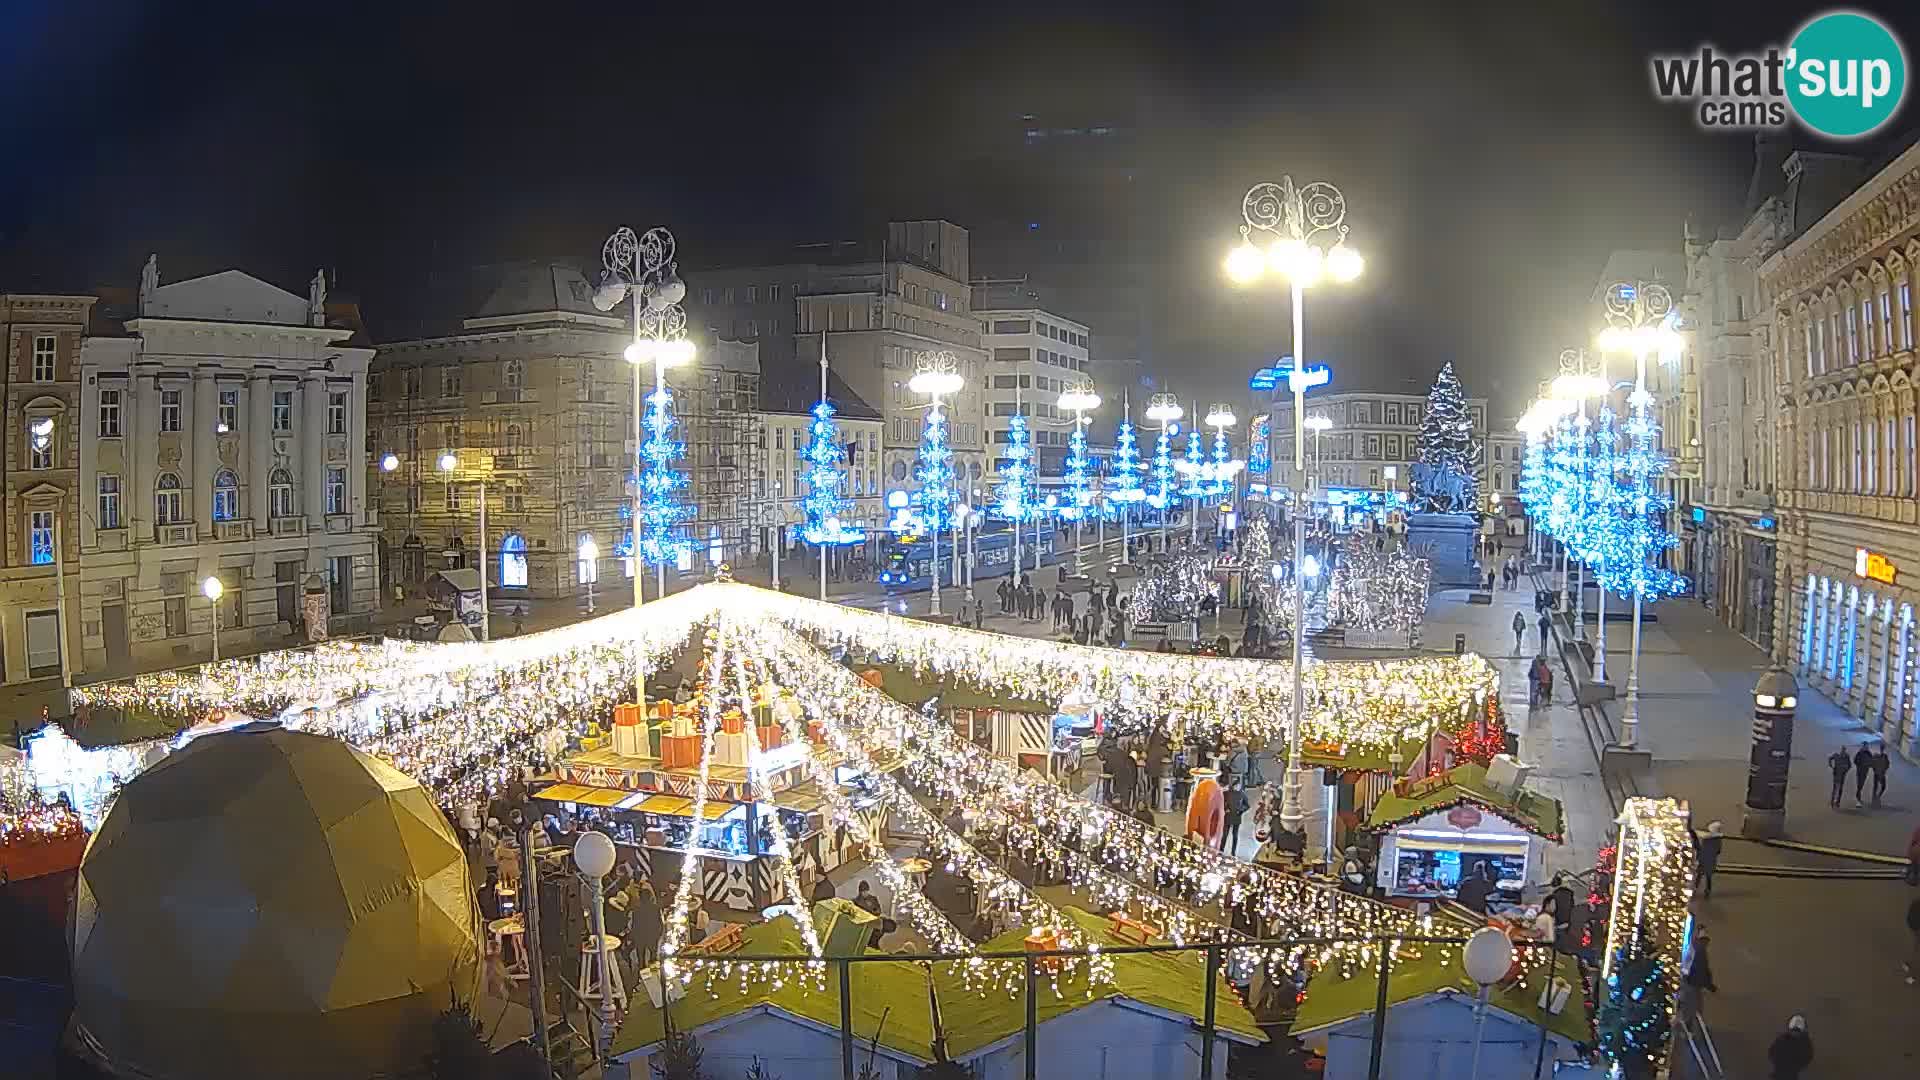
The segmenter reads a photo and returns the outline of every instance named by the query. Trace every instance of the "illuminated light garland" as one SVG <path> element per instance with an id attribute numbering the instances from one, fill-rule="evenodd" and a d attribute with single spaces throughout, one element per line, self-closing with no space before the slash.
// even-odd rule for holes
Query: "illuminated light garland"
<path id="1" fill-rule="evenodd" d="M 1174 482 L 1177 470 L 1172 457 L 1172 434 L 1178 430 L 1177 425 L 1165 425 L 1158 436 L 1150 473 L 1152 481 L 1150 492 L 1145 499 L 1148 505 L 1165 515 L 1172 504 L 1175 494 Z"/>
<path id="2" fill-rule="evenodd" d="M 682 976 L 674 959 L 684 945 L 695 884 L 702 878 L 701 835 L 706 823 L 705 810 L 715 734 L 720 729 L 718 699 L 718 670 L 726 647 L 725 636 L 716 631 L 708 662 L 709 686 L 704 709 L 701 751 L 689 814 L 690 826 L 682 851 L 680 871 L 670 916 L 667 920 L 660 948 L 662 979 L 677 977 L 690 980 L 692 967 Z"/>
<path id="3" fill-rule="evenodd" d="M 1129 595 L 1127 617 L 1134 626 L 1146 622 L 1185 621 L 1198 617 L 1202 600 L 1207 598 L 1220 599 L 1220 587 L 1207 560 L 1192 554 L 1180 554 L 1157 562 L 1146 576 L 1136 580 Z"/>
<path id="4" fill-rule="evenodd" d="M 910 776 L 979 807 L 1018 808 L 1035 826 L 1078 843 L 1110 868 L 1133 876 L 1151 893 L 1173 888 L 1279 926 L 1281 937 L 1414 936 L 1432 931 L 1433 919 L 1227 856 L 1208 846 L 1152 828 L 1110 809 L 1092 804 L 1016 769 L 938 723 L 894 701 L 796 638 L 782 643 L 764 636 L 755 650 L 780 667 L 785 685 L 799 689 L 817 715 L 830 716 L 829 735 L 848 727 L 863 731 L 861 738 L 893 747 L 908 741 L 918 753 L 907 756 Z M 1377 959 L 1377 946 L 1369 941 L 1324 946 L 1311 960 L 1317 967 L 1338 960 L 1347 973 L 1366 971 Z"/>
<path id="5" fill-rule="evenodd" d="M 1389 552 L 1377 550 L 1371 538 L 1357 532 L 1346 537 L 1332 573 L 1326 603 L 1329 623 L 1350 629 L 1411 634 L 1424 617 L 1431 581 L 1431 563 L 1401 547 Z"/>
<path id="6" fill-rule="evenodd" d="M 1209 495 L 1212 489 L 1210 471 L 1204 459 L 1201 446 L 1202 438 L 1199 428 L 1188 429 L 1184 459 L 1175 466 L 1185 479 L 1179 493 L 1184 497 L 1197 498 Z"/>
<path id="7" fill-rule="evenodd" d="M 951 523 L 952 508 L 954 501 L 952 455 L 947 436 L 946 420 L 940 403 L 936 397 L 931 404 L 924 424 L 914 473 L 918 482 L 919 527 L 927 533 L 947 528 Z"/>
<path id="8" fill-rule="evenodd" d="M 1088 514 L 1092 501 L 1089 485 L 1092 464 L 1085 433 L 1086 421 L 1077 419 L 1069 438 L 1069 449 L 1065 461 L 1065 479 L 1068 489 L 1068 498 L 1060 513 L 1063 518 L 1070 521 L 1079 520 Z"/>
<path id="9" fill-rule="evenodd" d="M 1145 498 L 1142 481 L 1146 467 L 1140 460 L 1134 426 L 1128 421 L 1123 419 L 1116 432 L 1115 449 L 1110 459 L 1109 474 L 1111 478 L 1107 486 L 1107 500 L 1124 508 Z"/>
<path id="10" fill-rule="evenodd" d="M 1696 864 L 1687 806 L 1675 800 L 1633 797 L 1626 800 L 1617 822 L 1620 826 L 1601 982 L 1608 986 L 1625 961 L 1651 959 L 1666 1018 L 1671 1025 L 1678 990 L 1681 961 L 1692 927 L 1691 905 L 1696 884 Z M 1663 1040 L 1648 1049 L 1648 1064 L 1656 1071 L 1668 1053 Z"/>
<path id="11" fill-rule="evenodd" d="M 773 812 L 769 858 L 776 877 L 787 892 L 807 955 L 818 961 L 824 954 L 812 915 L 811 902 L 803 890 L 792 862 L 790 844 L 785 825 L 774 808 Z M 747 771 L 754 801 L 775 808 L 774 796 L 761 766 L 762 754 L 757 733 L 753 728 L 754 700 L 742 649 L 736 646 L 732 653 L 734 679 L 739 708 L 749 729 L 745 736 Z M 825 987 L 825 964 L 818 963 L 806 965 L 818 990 Z M 783 983 L 783 965 L 770 963 L 767 975 L 776 988 Z M 716 671 L 710 681 L 711 692 L 717 697 L 722 675 Z M 717 633 L 724 638 L 732 631 L 723 623 Z M 696 816 L 695 823 L 704 820 Z"/>
<path id="12" fill-rule="evenodd" d="M 1628 445 L 1619 465 L 1631 484 L 1620 508 L 1626 522 L 1620 545 L 1621 562 L 1608 565 L 1600 576 L 1601 584 L 1613 592 L 1652 601 L 1681 593 L 1688 579 L 1661 565 L 1661 555 L 1679 542 L 1663 523 L 1665 512 L 1671 509 L 1672 499 L 1652 487 L 1651 481 L 1668 473 L 1671 460 L 1657 448 L 1658 423 L 1650 413 L 1651 394 L 1642 387 L 1630 395 L 1631 415 L 1623 429 Z"/>
<path id="13" fill-rule="evenodd" d="M 640 550 L 643 560 L 650 565 L 676 565 L 681 557 L 692 550 L 692 541 L 675 533 L 680 527 L 694 518 L 695 508 L 680 497 L 690 483 L 689 475 L 675 464 L 685 457 L 685 442 L 672 434 L 677 423 L 672 410 L 672 391 L 663 387 L 648 395 L 643 421 L 647 436 L 640 449 L 647 466 L 642 481 Z"/>
<path id="14" fill-rule="evenodd" d="M 1192 731 L 1223 731 L 1233 737 L 1277 737 L 1287 731 L 1292 707 L 1288 664 L 1122 651 L 1052 642 L 903 619 L 736 584 L 701 585 L 713 591 L 711 602 L 733 610 L 779 620 L 837 646 L 861 649 L 925 675 L 928 671 L 1004 691 L 1011 697 L 1058 702 L 1077 692 L 1145 714 L 1170 714 Z M 1303 731 L 1313 740 L 1384 749 L 1430 735 L 1437 726 L 1469 715 L 1497 690 L 1498 673 L 1480 656 L 1469 654 L 1388 661 L 1311 661 L 1305 675 L 1309 707 Z"/>

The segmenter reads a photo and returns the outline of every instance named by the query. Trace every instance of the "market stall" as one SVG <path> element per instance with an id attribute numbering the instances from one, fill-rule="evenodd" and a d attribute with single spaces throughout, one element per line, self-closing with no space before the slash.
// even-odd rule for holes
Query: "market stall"
<path id="1" fill-rule="evenodd" d="M 897 701 L 920 709 L 930 702 L 959 735 L 998 755 L 1043 772 L 1048 770 L 1050 757 L 1068 746 L 1056 740 L 1056 732 L 1063 728 L 1070 734 L 1089 736 L 1093 732 L 1079 729 L 1090 725 L 1091 716 L 1066 701 L 1060 710 L 1042 701 L 1015 697 L 969 683 L 886 664 L 866 663 L 855 665 L 865 680 Z"/>
<path id="2" fill-rule="evenodd" d="M 697 702 L 657 702 L 650 716 L 642 719 L 631 704 L 618 709 L 613 736 L 588 736 L 580 751 L 562 757 L 549 781 L 533 795 L 605 828 L 625 858 L 662 888 L 678 879 L 690 832 L 698 831 L 695 846 L 702 870 L 698 896 L 734 911 L 757 912 L 780 899 L 772 861 L 774 829 L 785 830 L 795 871 L 807 883 L 857 855 L 846 827 L 834 824 L 824 809 L 826 797 L 809 775 L 807 760 L 816 746 L 785 742 L 769 710 L 775 703 L 762 699 L 752 729 L 737 711 L 723 716 L 707 771 L 704 797 L 695 818 L 700 736 L 695 734 Z M 834 777 L 857 814 L 875 835 L 885 828 L 886 813 L 863 773 L 841 766 Z M 769 799 L 754 798 L 745 739 L 757 739 L 757 762 Z M 645 732 L 620 732 L 622 726 Z"/>
<path id="3" fill-rule="evenodd" d="M 1544 844 L 1564 842 L 1564 815 L 1559 801 L 1524 787 L 1524 769 L 1517 773 L 1522 782 L 1499 783 L 1504 757 L 1496 759 L 1496 780 L 1489 783 L 1489 769 L 1471 761 L 1420 780 L 1401 780 L 1376 803 L 1366 826 L 1381 835 L 1377 877 L 1379 886 L 1387 895 L 1431 900 L 1457 897 L 1461 883 L 1484 866 L 1494 885 L 1490 903 L 1517 903 L 1540 870 Z"/>

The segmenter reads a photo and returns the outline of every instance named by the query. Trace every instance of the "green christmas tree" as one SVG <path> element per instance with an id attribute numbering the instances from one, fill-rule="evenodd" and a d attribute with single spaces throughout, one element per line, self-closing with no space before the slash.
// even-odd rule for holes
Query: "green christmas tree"
<path id="1" fill-rule="evenodd" d="M 1653 1076 L 1658 1057 L 1664 1050 L 1670 1030 L 1668 991 L 1662 962 L 1656 956 L 1623 946 L 1616 955 L 1595 1016 L 1599 1049 L 1629 1077 Z"/>
<path id="2" fill-rule="evenodd" d="M 1427 491 L 1429 510 L 1471 510 L 1478 507 L 1478 471 L 1481 449 L 1474 437 L 1472 419 L 1459 381 L 1449 362 L 1441 369 L 1429 393 L 1417 446 L 1416 462 L 1432 469 L 1458 473 L 1461 486 L 1458 499 L 1450 507 Z"/>

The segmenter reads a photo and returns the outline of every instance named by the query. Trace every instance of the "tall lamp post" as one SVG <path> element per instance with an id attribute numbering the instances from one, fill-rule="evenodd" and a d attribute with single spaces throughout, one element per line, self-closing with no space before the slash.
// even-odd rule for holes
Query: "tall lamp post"
<path id="1" fill-rule="evenodd" d="M 487 554 L 486 481 L 483 475 L 477 482 L 479 501 L 478 521 L 479 533 L 478 547 L 480 592 L 481 640 L 490 640 L 490 614 L 488 600 L 487 567 Z M 450 450 L 442 453 L 438 461 L 439 470 L 447 476 L 447 482 L 450 486 L 456 482 L 453 475 L 458 466 L 458 456 Z"/>
<path id="2" fill-rule="evenodd" d="M 1632 637 L 1626 702 L 1622 712 L 1621 747 L 1629 749 L 1637 747 L 1638 713 L 1638 672 L 1642 631 L 1643 596 L 1665 575 L 1648 566 L 1654 544 L 1648 519 L 1655 501 L 1648 488 L 1653 459 L 1658 456 L 1650 408 L 1652 397 L 1647 385 L 1647 359 L 1658 354 L 1663 360 L 1677 357 L 1683 341 L 1673 322 L 1676 316 L 1671 292 L 1659 282 L 1621 282 L 1610 285 L 1604 298 L 1610 327 L 1599 336 L 1600 349 L 1609 352 L 1631 352 L 1635 361 L 1635 386 L 1629 398 L 1629 469 L 1634 484 L 1628 509 L 1635 519 L 1634 532 L 1648 542 L 1638 544 L 1638 563 L 1627 574 L 1633 597 Z"/>
<path id="3" fill-rule="evenodd" d="M 605 1061 L 615 1023 L 615 1014 L 609 944 L 604 920 L 605 900 L 604 879 L 614 866 L 616 853 L 613 843 L 605 834 L 597 831 L 586 831 L 576 841 L 572 854 L 576 866 L 588 883 L 591 900 L 591 928 L 597 953 L 599 970 L 598 989 L 598 1010 L 600 1023 L 596 1043 L 597 1059 Z"/>
<path id="4" fill-rule="evenodd" d="M 218 604 L 224 593 L 224 585 L 217 576 L 210 575 L 202 582 L 202 592 L 210 604 L 210 612 L 212 619 L 212 662 L 218 663 L 220 658 L 219 645 L 219 617 Z"/>
<path id="5" fill-rule="evenodd" d="M 1099 408 L 1101 399 L 1088 382 L 1079 382 L 1060 394 L 1057 407 L 1074 413 L 1074 427 L 1070 440 L 1072 458 L 1068 464 L 1071 503 L 1069 507 L 1074 526 L 1075 570 L 1077 577 L 1086 574 L 1086 559 L 1082 542 L 1083 519 L 1092 511 L 1093 501 L 1086 489 L 1086 456 L 1085 429 L 1088 422 L 1085 412 Z"/>
<path id="6" fill-rule="evenodd" d="M 634 605 L 640 607 L 643 597 L 641 544 L 644 462 L 642 365 L 653 362 L 656 394 L 664 394 L 664 369 L 693 361 L 696 347 L 685 337 L 684 282 L 677 276 L 676 243 L 669 230 L 658 226 L 639 236 L 623 225 L 603 243 L 603 273 L 591 302 L 603 312 L 632 297 L 633 339 L 622 354 L 633 370 L 633 404 L 634 479 L 631 511 Z M 657 594 L 665 596 L 665 562 L 658 563 Z M 641 680 L 636 652 L 636 684 Z"/>
<path id="7" fill-rule="evenodd" d="M 1243 197 L 1242 243 L 1227 256 L 1226 271 L 1236 284 L 1252 285 L 1271 273 L 1286 278 L 1290 287 L 1293 365 L 1287 376 L 1294 400 L 1295 476 L 1305 477 L 1305 392 L 1315 380 L 1306 364 L 1303 311 L 1305 290 L 1326 277 L 1343 283 L 1356 279 L 1365 267 L 1361 255 L 1347 246 L 1346 203 L 1338 188 L 1324 181 L 1298 186 L 1289 175 L 1280 182 L 1255 184 Z M 1292 637 L 1293 688 L 1288 768 L 1283 788 L 1281 823 L 1290 832 L 1299 832 L 1304 819 L 1301 803 L 1304 772 L 1300 765 L 1301 728 L 1304 715 L 1304 579 L 1307 502 L 1303 483 L 1294 486 L 1294 619 Z M 1255 234 L 1271 241 L 1263 248 L 1254 243 Z"/>
<path id="8" fill-rule="evenodd" d="M 1309 482 L 1309 490 L 1318 490 L 1324 486 L 1321 440 L 1324 433 L 1333 427 L 1333 421 L 1324 414 L 1316 414 L 1306 418 L 1303 423 L 1307 429 L 1313 432 L 1314 455 L 1313 460 L 1314 467 Z"/>
<path id="9" fill-rule="evenodd" d="M 1237 476 L 1241 463 L 1232 459 L 1227 434 L 1237 423 L 1237 418 L 1230 404 L 1217 403 L 1210 405 L 1204 423 L 1214 431 L 1214 445 L 1211 466 L 1210 490 L 1213 497 L 1234 496 L 1237 503 Z M 1216 543 L 1226 536 L 1219 510 L 1216 504 Z"/>
<path id="10" fill-rule="evenodd" d="M 1160 510 L 1160 549 L 1163 554 L 1169 550 L 1169 512 L 1174 503 L 1174 495 L 1167 476 L 1162 473 L 1162 459 L 1171 454 L 1171 439 L 1179 433 L 1178 422 L 1186 413 L 1175 396 L 1169 393 L 1156 393 L 1150 398 L 1145 417 L 1158 425 L 1159 436 L 1156 445 L 1154 476 L 1158 491 L 1148 501 Z"/>
<path id="11" fill-rule="evenodd" d="M 922 441 L 921 509 L 932 545 L 930 614 L 941 615 L 939 533 L 944 526 L 949 501 L 953 498 L 951 453 L 944 430 L 945 419 L 941 412 L 941 398 L 958 392 L 964 384 L 958 369 L 958 357 L 950 351 L 920 353 L 916 361 L 916 369 L 908 384 L 910 392 L 928 395 L 930 402 L 926 423 L 927 432 Z"/>

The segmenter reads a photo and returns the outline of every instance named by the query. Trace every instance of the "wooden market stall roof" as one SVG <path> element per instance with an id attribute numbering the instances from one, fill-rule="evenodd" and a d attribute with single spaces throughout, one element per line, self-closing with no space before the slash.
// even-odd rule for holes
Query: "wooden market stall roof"
<path id="1" fill-rule="evenodd" d="M 881 688 L 887 695 L 904 704 L 919 707 L 938 694 L 942 705 L 950 708 L 991 709 L 1050 716 L 1056 712 L 1054 705 L 1034 699 L 1024 698 L 977 684 L 931 674 L 920 675 L 907 668 L 878 662 L 852 664 L 854 672 L 879 671 L 882 681 Z"/>
<path id="2" fill-rule="evenodd" d="M 1399 746 L 1399 763 L 1393 763 L 1387 747 L 1351 745 L 1341 748 L 1339 752 L 1304 741 L 1301 750 L 1302 765 L 1308 767 L 1322 767 L 1396 775 L 1401 775 L 1414 763 L 1428 743 L 1430 736 L 1417 736 L 1402 741 Z"/>
<path id="3" fill-rule="evenodd" d="M 1495 985 L 1490 994 L 1489 1004 L 1536 1026 L 1544 1022 L 1549 1031 L 1580 1044 L 1588 1044 L 1593 1037 L 1576 962 L 1569 956 L 1549 953 L 1546 949 L 1527 949 L 1520 954 L 1528 972 L 1524 988 L 1519 983 Z M 1299 1036 L 1371 1013 L 1377 1001 L 1378 973 L 1370 969 L 1346 977 L 1329 964 L 1311 978 L 1289 1033 Z M 1451 990 L 1477 999 L 1478 987 L 1462 968 L 1459 948 L 1445 950 L 1447 957 L 1443 962 L 1438 946 L 1424 944 L 1422 956 L 1397 964 L 1391 972 L 1388 988 L 1388 1007 Z M 1548 975 L 1542 955 L 1554 955 L 1557 976 L 1573 985 L 1563 1010 L 1551 1015 L 1537 1003 Z"/>
<path id="4" fill-rule="evenodd" d="M 1084 974 L 1063 979 L 1064 1000 L 1044 992 L 1037 1008 L 1041 1024 L 1090 1003 L 1117 998 L 1200 1021 L 1205 1011 L 1203 969 L 1191 953 L 1112 954 L 1113 980 L 1087 994 Z M 866 963 L 850 965 L 853 1028 L 864 1040 L 877 1031 L 879 1044 L 925 1063 L 933 1061 L 931 1018 L 926 1008 L 928 975 L 918 963 Z M 697 974 L 684 999 L 671 1005 L 675 1027 L 692 1032 L 710 1023 L 764 1004 L 830 1029 L 839 1028 L 839 973 L 830 967 L 824 989 L 811 988 L 804 979 L 791 979 L 778 989 L 756 980 L 744 992 L 736 981 L 716 979 L 710 991 Z M 1021 1032 L 1024 1026 L 1024 999 L 991 989 L 979 994 L 964 987 L 951 965 L 936 965 L 932 976 L 942 1012 L 949 1053 L 959 1059 Z M 611 1043 L 615 1058 L 654 1045 L 664 1037 L 663 1015 L 639 995 Z M 781 919 L 745 928 L 741 955 L 806 955 L 793 922 Z M 1220 974 L 1215 1021 L 1222 1036 L 1246 1043 L 1265 1042 L 1264 1034 Z M 1107 919 L 1070 907 L 1062 909 L 1094 941 L 1109 945 L 1133 944 L 1111 936 Z M 1018 952 L 1024 948 L 1025 929 L 1003 934 L 982 945 L 981 952 Z M 816 922 L 832 917 L 828 902 L 815 908 Z"/>
<path id="5" fill-rule="evenodd" d="M 1487 784 L 1485 766 L 1469 761 L 1437 775 L 1412 783 L 1405 797 L 1390 790 L 1377 802 L 1367 824 L 1369 829 L 1389 829 L 1427 815 L 1461 805 L 1471 805 L 1499 817 L 1527 831 L 1558 843 L 1564 838 L 1564 811 L 1558 800 L 1524 788 L 1510 795 Z"/>

